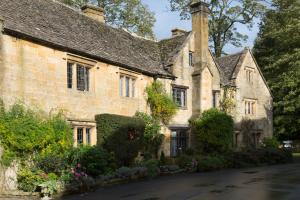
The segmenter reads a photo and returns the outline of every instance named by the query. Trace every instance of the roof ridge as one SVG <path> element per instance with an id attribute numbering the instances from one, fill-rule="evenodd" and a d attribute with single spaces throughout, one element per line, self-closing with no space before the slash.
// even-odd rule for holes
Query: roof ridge
<path id="1" fill-rule="evenodd" d="M 76 12 L 78 12 L 78 13 L 83 15 L 83 13 L 81 13 L 80 9 L 76 8 L 61 2 L 62 1 L 56 0 L 48 0 L 58 4 L 63 5 L 63 6 L 72 10 Z"/>
<path id="2" fill-rule="evenodd" d="M 120 28 L 112 26 L 106 23 L 102 23 L 90 18 L 83 13 L 82 13 L 80 9 L 76 8 L 61 2 L 62 1 L 56 0 L 48 0 L 58 4 L 70 9 L 73 11 L 74 11 L 79 14 L 91 20 L 93 20 L 97 22 L 97 23 L 101 23 L 102 25 L 107 26 L 114 29 L 124 31 L 128 33 L 132 36 L 139 39 L 143 39 L 148 41 L 157 42 L 159 42 L 154 39 L 152 39 L 137 35 L 137 34 L 129 30 L 124 28 Z"/>
<path id="3" fill-rule="evenodd" d="M 187 32 L 183 35 L 179 35 L 174 37 L 166 38 L 156 41 L 158 42 L 163 42 L 161 41 L 171 40 L 176 38 L 185 36 L 190 34 L 192 31 L 185 31 Z"/>
<path id="4" fill-rule="evenodd" d="M 238 52 L 237 53 L 231 54 L 229 54 L 215 59 L 220 59 L 228 57 L 233 56 L 239 55 L 244 53 L 245 50 L 243 50 Z"/>

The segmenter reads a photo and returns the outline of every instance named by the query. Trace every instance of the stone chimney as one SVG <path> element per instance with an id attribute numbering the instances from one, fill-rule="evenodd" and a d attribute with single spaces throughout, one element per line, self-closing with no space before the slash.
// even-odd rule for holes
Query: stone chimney
<path id="1" fill-rule="evenodd" d="M 86 5 L 81 8 L 81 9 L 84 14 L 85 15 L 99 22 L 104 23 L 105 23 L 104 9 L 100 7 L 90 5 Z"/>
<path id="2" fill-rule="evenodd" d="M 197 64 L 199 65 L 195 67 L 201 67 L 197 70 L 204 68 L 203 67 L 207 62 L 208 55 L 209 51 L 208 42 L 209 31 L 208 24 L 208 17 L 209 13 L 208 4 L 198 0 L 194 0 L 191 4 L 190 7 L 192 18 L 192 31 L 194 32 L 195 36 L 195 62 L 196 66 Z"/>
<path id="3" fill-rule="evenodd" d="M 208 19 L 209 13 L 208 4 L 198 0 L 194 0 L 191 4 L 190 7 L 192 18 L 192 30 L 194 34 L 194 71 L 192 76 L 193 84 L 192 110 L 193 114 L 193 118 L 199 117 L 199 116 L 205 108 L 209 100 L 211 95 L 206 88 L 208 84 L 206 74 L 208 72 L 203 71 L 207 65 L 209 53 L 208 40 L 209 29 L 208 28 Z"/>
<path id="4" fill-rule="evenodd" d="M 172 33 L 172 37 L 182 36 L 183 35 L 187 33 L 185 30 L 178 28 L 176 28 L 171 31 Z"/>
<path id="5" fill-rule="evenodd" d="M 0 15 L 0 34 L 1 34 L 4 28 L 4 20 Z"/>

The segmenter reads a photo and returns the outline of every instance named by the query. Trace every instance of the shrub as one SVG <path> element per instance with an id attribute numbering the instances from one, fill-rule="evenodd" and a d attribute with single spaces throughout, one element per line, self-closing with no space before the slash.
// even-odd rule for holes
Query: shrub
<path id="1" fill-rule="evenodd" d="M 166 92 L 162 83 L 158 81 L 154 81 L 151 85 L 146 88 L 147 96 L 147 103 L 149 104 L 151 111 L 153 117 L 158 120 L 164 123 L 164 124 L 168 124 L 172 117 L 176 114 L 178 107 L 174 101 L 172 99 Z"/>
<path id="2" fill-rule="evenodd" d="M 223 153 L 228 151 L 232 148 L 233 132 L 233 121 L 232 117 L 223 112 L 216 109 L 211 109 L 203 112 L 202 116 L 195 120 L 191 122 L 192 126 L 192 131 L 196 138 L 195 143 L 196 141 L 196 147 L 199 152 L 206 154 Z"/>
<path id="3" fill-rule="evenodd" d="M 197 168 L 198 171 L 210 171 L 222 169 L 227 167 L 227 162 L 225 158 L 221 156 L 202 156 L 197 158 L 198 163 Z"/>
<path id="4" fill-rule="evenodd" d="M 276 138 L 264 138 L 263 143 L 265 147 L 270 148 L 278 148 L 280 144 Z"/>
<path id="5" fill-rule="evenodd" d="M 114 134 L 119 131 L 122 131 L 127 133 L 129 125 L 136 129 L 136 130 L 144 132 L 145 128 L 145 123 L 140 119 L 136 117 L 130 117 L 118 115 L 110 114 L 101 114 L 95 116 L 97 127 L 97 146 L 102 146 L 105 141 Z"/>
<path id="6" fill-rule="evenodd" d="M 160 172 L 159 167 L 159 161 L 153 159 L 149 159 L 151 160 L 144 161 L 143 165 L 147 168 L 147 174 L 149 178 L 153 178 L 158 176 Z"/>
<path id="7" fill-rule="evenodd" d="M 177 158 L 177 162 L 180 168 L 186 169 L 184 168 L 189 168 L 192 163 L 193 159 L 193 157 L 189 155 L 183 154 L 181 155 Z"/>
<path id="8" fill-rule="evenodd" d="M 117 169 L 115 173 L 117 177 L 122 178 L 131 178 L 134 174 L 134 172 L 131 168 L 127 167 L 122 167 L 118 169 Z"/>
<path id="9" fill-rule="evenodd" d="M 166 159 L 165 155 L 163 151 L 161 151 L 160 160 L 159 164 L 161 165 L 165 165 L 166 163 Z"/>
<path id="10" fill-rule="evenodd" d="M 31 158 L 36 155 L 62 155 L 72 147 L 72 139 L 73 135 L 71 128 L 64 118 L 63 113 L 54 114 L 49 116 L 41 111 L 34 111 L 26 108 L 21 104 L 16 104 L 6 111 L 2 108 L 0 114 L 0 137 L 1 145 L 4 149 L 2 164 L 9 165 L 13 159 L 23 159 L 25 160 Z"/>
<path id="11" fill-rule="evenodd" d="M 46 173 L 54 173 L 57 175 L 61 175 L 61 172 L 65 169 L 67 168 L 66 158 L 65 156 L 53 155 L 47 155 L 43 156 L 37 156 L 35 159 L 35 163 L 36 167 L 42 170 Z"/>
<path id="12" fill-rule="evenodd" d="M 152 116 L 145 113 L 139 112 L 138 111 L 135 115 L 135 116 L 143 121 L 144 121 L 145 125 L 144 138 L 144 150 L 145 154 L 149 153 L 150 154 L 156 158 L 158 157 L 157 155 L 163 141 L 164 135 L 160 133 L 161 125 L 160 127 L 159 121 L 153 118 Z"/>
<path id="13" fill-rule="evenodd" d="M 98 139 L 102 134 L 104 139 L 102 147 L 107 150 L 114 153 L 118 166 L 130 166 L 139 153 L 143 148 L 143 133 L 145 129 L 145 125 L 143 121 L 137 118 L 133 117 L 127 117 L 115 115 L 103 114 L 105 115 L 99 115 L 96 117 L 97 125 L 99 131 L 98 134 Z"/>
<path id="14" fill-rule="evenodd" d="M 267 164 L 268 165 L 293 162 L 293 159 L 292 152 L 288 150 L 284 149 L 266 148 L 261 148 L 259 149 L 244 149 L 243 151 L 237 152 L 232 152 L 228 157 L 228 159 L 231 165 L 231 167 L 238 168 L 256 166 Z"/>
<path id="15" fill-rule="evenodd" d="M 69 158 L 69 162 L 72 163 L 72 166 L 77 166 L 75 165 L 80 164 L 82 169 L 84 170 L 84 172 L 91 176 L 95 177 L 100 175 L 109 173 L 115 170 L 116 167 L 115 160 L 114 156 L 110 153 L 109 153 L 104 149 L 97 147 L 83 146 L 81 147 L 76 148 L 70 153 Z"/>
<path id="16" fill-rule="evenodd" d="M 17 175 L 18 185 L 18 189 L 22 190 L 26 192 L 35 192 L 40 184 L 41 184 L 46 181 L 47 175 L 42 171 L 33 171 L 27 167 L 24 167 L 24 166 L 20 168 Z"/>

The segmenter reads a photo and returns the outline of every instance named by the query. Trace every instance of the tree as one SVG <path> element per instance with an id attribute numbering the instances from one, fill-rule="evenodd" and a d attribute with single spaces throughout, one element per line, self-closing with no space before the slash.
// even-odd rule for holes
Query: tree
<path id="1" fill-rule="evenodd" d="M 153 39 L 154 38 L 154 34 L 152 29 L 156 20 L 153 12 L 150 11 L 148 7 L 141 2 L 141 0 L 61 0 L 62 2 L 75 7 L 79 8 L 84 5 L 87 4 L 97 5 L 105 9 L 105 13 L 106 23 L 119 28 L 123 28 L 135 33 L 140 36 L 141 36 Z"/>
<path id="2" fill-rule="evenodd" d="M 254 54 L 266 78 L 274 96 L 274 122 L 275 132 L 279 139 L 293 139 L 300 138 L 300 118 L 299 120 L 300 112 L 300 37 L 300 2 L 297 0 L 274 0 L 272 8 L 266 12 L 265 16 L 260 26 L 260 32 L 254 46 Z"/>
<path id="3" fill-rule="evenodd" d="M 237 24 L 241 24 L 245 25 L 250 29 L 253 25 L 253 19 L 260 16 L 264 10 L 264 6 L 262 3 L 263 0 L 211 0 L 209 4 L 210 15 L 209 18 L 210 43 L 216 57 L 221 57 L 222 54 L 226 54 L 223 50 L 226 45 L 230 44 L 236 47 L 241 47 L 243 42 L 245 42 L 249 36 L 239 33 L 236 27 Z M 190 7 L 191 0 L 169 0 L 171 8 L 171 11 L 180 11 L 180 15 L 182 19 L 190 19 Z"/>

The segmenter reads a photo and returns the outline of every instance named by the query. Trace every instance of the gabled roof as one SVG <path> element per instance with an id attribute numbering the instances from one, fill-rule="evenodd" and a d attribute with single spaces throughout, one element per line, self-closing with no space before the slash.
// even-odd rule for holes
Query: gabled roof
<path id="1" fill-rule="evenodd" d="M 174 62 L 174 60 L 178 54 L 182 49 L 182 48 L 185 43 L 185 42 L 191 33 L 192 32 L 186 32 L 186 33 L 180 36 L 175 37 L 167 39 L 161 40 L 159 43 L 159 45 L 161 53 L 161 59 L 164 66 L 168 66 L 173 64 Z"/>
<path id="2" fill-rule="evenodd" d="M 221 74 L 223 75 L 222 80 L 223 85 L 228 85 L 235 86 L 235 83 L 233 79 L 236 75 L 236 68 L 242 64 L 245 54 L 247 53 L 245 49 L 244 51 L 236 53 L 236 54 L 229 55 L 218 58 L 216 58 L 216 61 L 218 64 L 223 73 Z"/>
<path id="3" fill-rule="evenodd" d="M 134 36 L 124 30 L 118 29 L 96 21 L 88 17 L 83 15 L 80 11 L 76 10 L 54 0 L 0 0 L 0 15 L 4 20 L 4 33 L 35 42 L 61 50 L 72 53 L 77 54 L 140 72 L 146 74 L 154 76 L 159 75 L 169 77 L 174 76 L 164 69 L 164 62 L 171 60 L 173 52 L 164 53 L 166 49 L 173 45 L 169 44 L 165 44 L 165 41 L 157 42 Z M 169 41 L 176 46 L 180 46 L 184 39 L 180 37 L 173 38 Z"/>
<path id="4" fill-rule="evenodd" d="M 223 72 L 223 77 L 222 79 L 223 85 L 236 86 L 235 84 L 235 80 L 241 68 L 247 53 L 249 52 L 250 55 L 255 63 L 260 75 L 262 78 L 264 82 L 272 97 L 272 93 L 262 72 L 256 61 L 256 60 L 252 53 L 250 49 L 246 48 L 246 49 L 238 53 L 226 56 L 220 58 L 216 58 L 216 60 L 218 64 Z"/>

